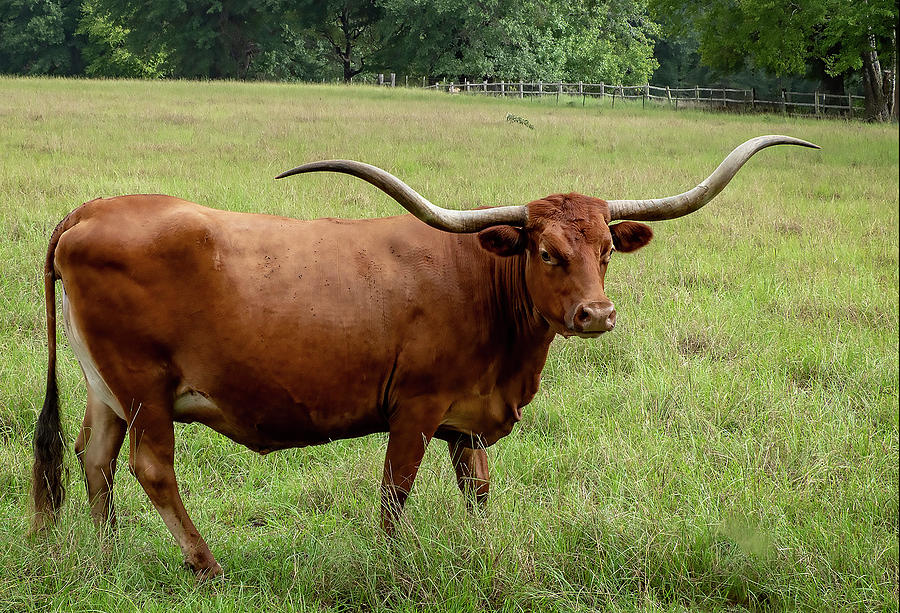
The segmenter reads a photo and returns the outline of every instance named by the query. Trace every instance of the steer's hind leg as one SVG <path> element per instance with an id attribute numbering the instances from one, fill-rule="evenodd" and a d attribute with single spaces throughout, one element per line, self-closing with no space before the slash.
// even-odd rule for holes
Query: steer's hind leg
<path id="1" fill-rule="evenodd" d="M 179 493 L 174 470 L 174 431 L 170 411 L 145 404 L 136 410 L 129 432 L 130 448 L 130 467 L 182 550 L 185 563 L 202 579 L 221 574 L 222 570 L 192 522 L 185 509 Z"/>
<path id="2" fill-rule="evenodd" d="M 458 487 L 464 496 L 467 507 L 470 511 L 485 508 L 489 491 L 489 472 L 486 452 L 482 447 L 468 448 L 462 445 L 461 439 L 454 441 L 448 441 L 449 450 L 452 463 L 456 473 Z"/>
<path id="3" fill-rule="evenodd" d="M 75 451 L 83 469 L 92 518 L 97 526 L 102 529 L 114 529 L 116 520 L 113 502 L 112 488 L 117 459 L 126 431 L 126 422 L 117 415 L 88 388 L 87 407 L 82 427 L 75 443 Z"/>

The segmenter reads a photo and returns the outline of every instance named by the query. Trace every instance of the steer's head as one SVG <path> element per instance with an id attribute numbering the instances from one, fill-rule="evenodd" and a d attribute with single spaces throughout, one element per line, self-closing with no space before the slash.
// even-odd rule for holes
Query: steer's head
<path id="1" fill-rule="evenodd" d="M 525 277 L 528 291 L 535 306 L 554 331 L 565 336 L 595 337 L 614 328 L 616 320 L 615 307 L 604 292 L 604 276 L 614 252 L 629 253 L 647 244 L 654 234 L 648 225 L 629 221 L 610 224 L 609 210 L 605 201 L 575 193 L 551 195 L 527 205 L 528 221 L 521 227 L 506 225 L 490 227 L 477 234 L 482 247 L 495 254 L 505 257 L 519 256 L 524 258 Z"/>
<path id="2" fill-rule="evenodd" d="M 461 233 L 479 233 L 479 241 L 484 248 L 498 255 L 524 257 L 526 285 L 534 305 L 555 331 L 563 335 L 596 336 L 615 327 L 615 308 L 604 292 L 604 277 L 612 252 L 631 252 L 648 243 L 652 237 L 651 228 L 636 221 L 657 221 L 677 218 L 697 210 L 715 197 L 727 184 L 745 162 L 759 150 L 773 145 L 788 144 L 819 148 L 814 144 L 787 136 L 762 136 L 747 141 L 733 150 L 709 177 L 693 189 L 675 196 L 646 200 L 601 200 L 577 194 L 556 195 L 521 206 L 508 206 L 467 211 L 445 209 L 434 205 L 396 177 L 377 167 L 351 160 L 331 160 L 306 164 L 281 174 L 278 178 L 306 172 L 327 170 L 347 173 L 362 178 L 386 192 L 422 221 L 442 230 Z"/>

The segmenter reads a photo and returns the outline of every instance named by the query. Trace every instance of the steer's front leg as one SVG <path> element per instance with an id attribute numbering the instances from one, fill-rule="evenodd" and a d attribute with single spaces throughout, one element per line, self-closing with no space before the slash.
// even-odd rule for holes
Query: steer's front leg
<path id="1" fill-rule="evenodd" d="M 425 413 L 414 417 L 397 415 L 390 425 L 388 446 L 385 460 L 383 481 L 381 488 L 381 526 L 388 535 L 393 535 L 396 523 L 411 489 L 426 448 L 437 428 L 441 415 Z"/>

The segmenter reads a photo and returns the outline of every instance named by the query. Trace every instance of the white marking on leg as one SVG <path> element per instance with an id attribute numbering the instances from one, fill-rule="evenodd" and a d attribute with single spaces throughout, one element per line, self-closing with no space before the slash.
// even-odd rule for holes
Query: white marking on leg
<path id="1" fill-rule="evenodd" d="M 63 284 L 62 289 L 62 306 L 64 327 L 67 337 L 86 378 L 86 383 L 97 399 L 111 408 L 121 419 L 126 420 L 125 413 L 120 403 L 100 374 L 96 363 L 93 359 L 82 334 L 76 324 L 74 314 Z"/>

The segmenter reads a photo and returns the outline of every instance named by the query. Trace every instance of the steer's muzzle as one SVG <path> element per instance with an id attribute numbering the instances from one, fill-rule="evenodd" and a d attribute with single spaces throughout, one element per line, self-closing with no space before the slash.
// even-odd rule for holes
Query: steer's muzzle
<path id="1" fill-rule="evenodd" d="M 577 334 L 595 336 L 611 330 L 615 327 L 616 313 L 614 306 L 611 302 L 594 302 L 578 305 L 574 310 L 568 323 L 571 330 Z"/>

